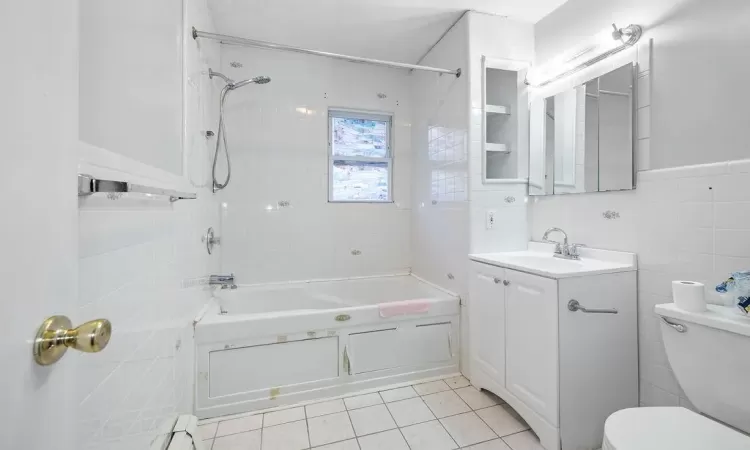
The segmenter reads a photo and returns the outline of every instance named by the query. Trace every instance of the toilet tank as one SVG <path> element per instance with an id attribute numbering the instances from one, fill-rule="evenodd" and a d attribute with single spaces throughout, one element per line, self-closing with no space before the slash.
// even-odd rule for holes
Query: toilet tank
<path id="1" fill-rule="evenodd" d="M 681 387 L 690 401 L 700 412 L 745 432 L 750 432 L 750 317 L 742 316 L 732 308 L 710 305 L 708 311 L 696 313 L 684 311 L 671 304 L 656 305 L 655 310 L 661 317 L 661 331 L 668 360 Z"/>

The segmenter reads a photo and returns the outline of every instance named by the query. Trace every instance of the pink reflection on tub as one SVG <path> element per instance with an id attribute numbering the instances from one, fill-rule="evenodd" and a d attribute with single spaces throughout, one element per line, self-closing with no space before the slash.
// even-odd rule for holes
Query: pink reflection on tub
<path id="1" fill-rule="evenodd" d="M 381 318 L 386 318 L 403 315 L 407 315 L 427 313 L 430 307 L 430 300 L 424 299 L 413 299 L 415 300 L 410 300 L 382 303 L 378 304 L 379 312 Z"/>

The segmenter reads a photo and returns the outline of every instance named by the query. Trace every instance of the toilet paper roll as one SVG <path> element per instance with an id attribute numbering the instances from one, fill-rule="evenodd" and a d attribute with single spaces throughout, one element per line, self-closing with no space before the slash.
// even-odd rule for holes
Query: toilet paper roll
<path id="1" fill-rule="evenodd" d="M 706 303 L 704 296 L 704 284 L 698 282 L 677 280 L 672 282 L 673 300 L 677 307 L 684 310 L 692 312 L 701 312 L 707 310 Z"/>

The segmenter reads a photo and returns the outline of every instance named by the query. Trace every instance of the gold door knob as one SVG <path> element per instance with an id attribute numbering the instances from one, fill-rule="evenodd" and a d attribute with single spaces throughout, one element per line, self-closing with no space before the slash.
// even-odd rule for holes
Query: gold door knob
<path id="1" fill-rule="evenodd" d="M 71 320 L 65 316 L 52 316 L 45 320 L 42 326 L 38 329 L 34 344 L 33 352 L 35 361 L 39 364 L 44 366 L 53 364 L 62 358 L 69 347 L 84 352 L 93 353 L 101 351 L 108 345 L 112 331 L 111 323 L 105 319 L 99 319 L 87 322 L 72 330 Z"/>

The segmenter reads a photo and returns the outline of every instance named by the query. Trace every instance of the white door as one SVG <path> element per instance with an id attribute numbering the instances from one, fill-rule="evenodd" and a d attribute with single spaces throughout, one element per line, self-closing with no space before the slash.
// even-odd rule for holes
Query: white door
<path id="1" fill-rule="evenodd" d="M 504 282 L 505 269 L 478 263 L 472 263 L 472 270 L 470 282 L 470 321 L 472 374 L 476 370 L 480 370 L 501 386 L 505 386 L 505 299 Z"/>
<path id="2" fill-rule="evenodd" d="M 1 3 L 0 24 L 4 34 L 0 46 L 3 62 L 0 78 L 3 93 L 0 102 L 0 127 L 2 159 L 0 163 L 0 188 L 2 192 L 2 217 L 0 221 L 0 234 L 3 238 L 0 263 L 0 283 L 3 287 L 3 296 L 0 300 L 0 316 L 3 320 L 3 344 L 0 349 L 3 368 L 0 377 L 0 448 L 38 450 L 50 448 L 69 450 L 76 448 L 76 360 L 68 355 L 54 365 L 43 367 L 36 364 L 32 357 L 32 342 L 37 329 L 48 316 L 61 313 L 76 321 L 77 277 L 77 188 L 75 143 L 77 139 L 78 101 L 78 0 L 55 1 L 25 0 Z"/>
<path id="3" fill-rule="evenodd" d="M 557 427 L 558 419 L 558 323 L 557 300 L 557 281 L 506 269 L 506 278 L 509 283 L 506 290 L 506 388 L 532 409 L 540 414 L 552 425 Z"/>

